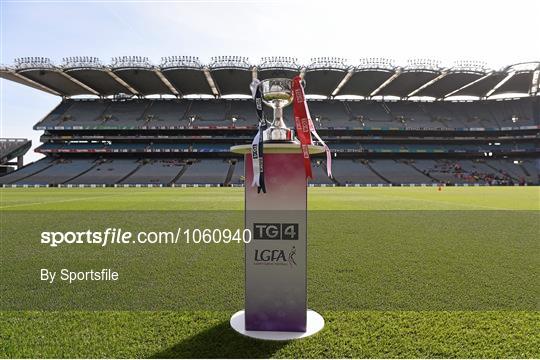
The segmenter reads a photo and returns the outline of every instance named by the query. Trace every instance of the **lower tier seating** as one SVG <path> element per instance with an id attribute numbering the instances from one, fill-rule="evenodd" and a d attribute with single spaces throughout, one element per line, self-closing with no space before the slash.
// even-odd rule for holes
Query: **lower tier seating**
<path id="1" fill-rule="evenodd" d="M 0 177 L 0 185 L 150 185 L 202 185 L 207 184 L 223 186 L 232 185 L 240 185 L 244 183 L 244 162 L 240 159 L 207 158 L 195 159 L 160 158 L 143 159 L 131 158 L 82 158 L 72 157 L 56 158 L 47 157 Z M 481 184 L 492 185 L 539 184 L 540 159 L 460 159 L 363 159 L 337 158 L 332 161 L 333 181 L 327 177 L 325 159 L 317 158 L 312 161 L 314 178 L 309 182 L 316 185 L 393 184 Z"/>

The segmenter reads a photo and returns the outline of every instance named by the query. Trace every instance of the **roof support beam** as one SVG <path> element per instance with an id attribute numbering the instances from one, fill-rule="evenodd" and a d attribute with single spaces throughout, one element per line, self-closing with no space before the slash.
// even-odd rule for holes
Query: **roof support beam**
<path id="1" fill-rule="evenodd" d="M 376 89 L 370 94 L 370 97 L 372 97 L 378 94 L 382 89 L 388 85 L 400 75 L 402 71 L 401 69 L 398 69 L 393 75 L 384 82 Z"/>
<path id="2" fill-rule="evenodd" d="M 215 97 L 221 96 L 220 95 L 220 91 L 212 77 L 210 71 L 206 66 L 203 70 L 204 73 L 208 83 Z"/>
<path id="3" fill-rule="evenodd" d="M 514 76 L 516 72 L 514 71 L 515 72 L 511 72 L 492 89 L 485 95 L 485 97 L 489 97 L 490 96 L 500 87 Z"/>
<path id="4" fill-rule="evenodd" d="M 114 73 L 114 72 L 109 69 L 105 69 L 105 72 L 108 74 L 115 80 L 130 91 L 132 94 L 136 95 L 140 95 L 140 93 L 123 80 L 115 74 Z"/>
<path id="5" fill-rule="evenodd" d="M 180 96 L 180 92 L 167 80 L 163 74 L 159 69 L 156 68 L 155 67 L 154 72 L 160 79 L 169 89 L 176 97 Z"/>
<path id="6" fill-rule="evenodd" d="M 443 98 L 446 98 L 451 96 L 456 93 L 469 87 L 489 77 L 494 73 L 492 71 L 484 76 L 473 81 L 451 92 L 443 96 Z"/>
<path id="7" fill-rule="evenodd" d="M 22 81 L 30 83 L 44 91 L 48 92 L 55 95 L 62 96 L 61 94 L 54 90 L 48 87 L 25 76 L 10 69 L 7 71 L 14 76 L 22 80 Z"/>
<path id="8" fill-rule="evenodd" d="M 300 71 L 300 75 L 301 79 L 304 79 L 306 71 L 306 67 L 302 67 Z"/>
<path id="9" fill-rule="evenodd" d="M 348 72 L 341 81 L 331 95 L 333 97 L 337 95 L 343 86 L 347 83 L 354 73 L 354 69 L 350 69 Z"/>
<path id="10" fill-rule="evenodd" d="M 540 85 L 540 69 L 536 70 L 535 70 L 533 74 L 531 87 L 530 92 L 531 95 L 536 95 L 539 89 Z"/>
<path id="11" fill-rule="evenodd" d="M 407 95 L 407 98 L 413 96 L 422 90 L 433 84 L 438 81 L 445 77 L 448 73 L 448 71 L 443 71 L 440 75 L 424 84 L 418 88 Z"/>
<path id="12" fill-rule="evenodd" d="M 80 81 L 74 78 L 68 74 L 63 71 L 59 70 L 58 72 L 69 80 L 73 82 L 82 87 L 94 95 L 99 96 L 100 96 L 100 93 L 94 89 Z"/>

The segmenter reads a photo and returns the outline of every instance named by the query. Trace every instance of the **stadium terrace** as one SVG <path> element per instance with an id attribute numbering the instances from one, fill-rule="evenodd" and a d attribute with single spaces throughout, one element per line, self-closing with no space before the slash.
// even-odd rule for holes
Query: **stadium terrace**
<path id="1" fill-rule="evenodd" d="M 43 131 L 42 144 L 34 150 L 46 156 L 40 160 L 22 167 L 22 157 L 31 146 L 26 139 L 0 139 L 3 176 L 0 181 L 3 186 L 234 186 L 243 184 L 243 159 L 229 151 L 230 146 L 250 143 L 256 130 L 255 110 L 249 95 L 249 85 L 253 78 L 293 77 L 299 74 L 306 80 L 310 111 L 318 131 L 330 146 L 334 159 L 334 181 L 326 178 L 324 158 L 313 158 L 316 178 L 310 184 L 318 186 L 483 185 L 513 185 L 538 184 L 540 116 L 540 61 L 510 65 L 498 70 L 490 69 L 482 62 L 460 61 L 449 67 L 442 67 L 440 62 L 426 59 L 415 59 L 400 67 L 390 60 L 377 58 L 361 59 L 356 65 L 335 57 L 314 58 L 307 66 L 290 57 L 267 57 L 254 66 L 245 56 L 217 56 L 205 65 L 197 57 L 173 56 L 162 58 L 161 64 L 155 66 L 145 57 L 115 57 L 109 65 L 94 57 L 68 57 L 58 66 L 46 58 L 20 58 L 11 66 L 0 68 L 0 77 L 61 97 L 61 103 L 34 126 L 35 131 Z M 291 110 L 289 106 L 284 113 L 287 124 L 293 125 Z"/>

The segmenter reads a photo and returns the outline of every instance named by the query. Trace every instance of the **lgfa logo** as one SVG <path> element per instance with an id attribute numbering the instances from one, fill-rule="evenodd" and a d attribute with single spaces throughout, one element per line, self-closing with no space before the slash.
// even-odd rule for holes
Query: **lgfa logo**
<path id="1" fill-rule="evenodd" d="M 256 249 L 254 255 L 254 260 L 256 264 L 273 265 L 285 265 L 296 266 L 297 264 L 295 258 L 296 250 L 294 245 L 291 250 L 287 253 L 284 249 Z"/>

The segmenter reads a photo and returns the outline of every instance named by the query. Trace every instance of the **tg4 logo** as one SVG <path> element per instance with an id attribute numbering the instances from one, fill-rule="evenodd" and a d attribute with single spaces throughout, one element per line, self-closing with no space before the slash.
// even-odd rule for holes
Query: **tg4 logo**
<path id="1" fill-rule="evenodd" d="M 299 240 L 299 223 L 253 223 L 253 240 Z"/>

